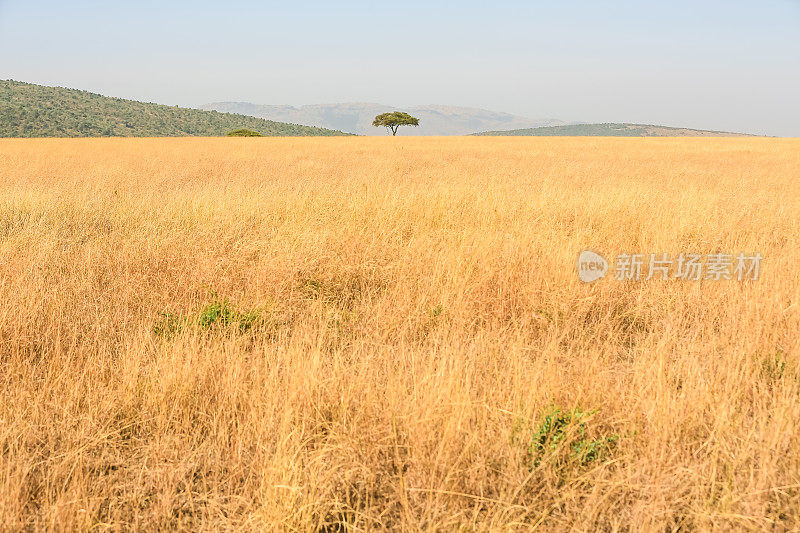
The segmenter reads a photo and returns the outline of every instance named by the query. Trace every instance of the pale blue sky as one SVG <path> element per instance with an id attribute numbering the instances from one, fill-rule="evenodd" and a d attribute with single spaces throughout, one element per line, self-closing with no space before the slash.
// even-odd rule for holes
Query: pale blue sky
<path id="1" fill-rule="evenodd" d="M 213 101 L 248 101 L 265 104 L 377 102 L 401 106 L 432 103 L 478 107 L 528 116 L 592 122 L 639 122 L 800 137 L 800 0 L 706 1 L 653 1 L 453 2 L 408 0 L 389 2 L 318 2 L 194 1 L 0 0 L 0 78 L 85 89 L 108 95 L 189 107 Z"/>

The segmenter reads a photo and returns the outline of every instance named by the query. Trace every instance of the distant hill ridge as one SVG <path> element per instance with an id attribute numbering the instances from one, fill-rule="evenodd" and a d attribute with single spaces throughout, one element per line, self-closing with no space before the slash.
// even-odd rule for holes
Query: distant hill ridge
<path id="1" fill-rule="evenodd" d="M 327 136 L 355 134 L 370 135 L 385 135 L 384 129 L 371 126 L 374 116 L 388 111 L 401 110 L 420 118 L 420 127 L 401 128 L 399 134 L 414 135 L 553 136 L 623 136 L 627 137 L 670 136 L 707 136 L 711 137 L 750 136 L 746 134 L 631 123 L 570 124 L 554 119 L 532 119 L 480 109 L 439 105 L 397 107 L 371 103 L 356 103 L 309 105 L 297 107 L 260 105 L 243 102 L 228 102 L 209 104 L 198 109 L 184 108 L 110 97 L 82 90 L 45 86 L 9 80 L 0 80 L 0 137 L 86 137 L 109 136 L 137 137 L 180 136 L 223 136 L 233 130 L 246 129 L 268 136 Z"/>
<path id="2" fill-rule="evenodd" d="M 466 135 L 481 131 L 559 125 L 567 123 L 554 119 L 533 119 L 505 113 L 473 108 L 441 105 L 395 106 L 376 103 L 349 103 L 304 105 L 296 107 L 287 105 L 263 105 L 246 102 L 218 102 L 200 106 L 200 109 L 243 114 L 265 119 L 306 124 L 364 135 L 386 135 L 385 129 L 373 127 L 372 122 L 377 115 L 387 112 L 396 111 L 406 112 L 420 119 L 419 127 L 400 128 L 397 135 Z"/>
<path id="3" fill-rule="evenodd" d="M 0 137 L 86 137 L 109 136 L 134 137 L 183 136 L 223 136 L 232 130 L 243 129 L 254 130 L 266 136 L 323 136 L 344 135 L 341 131 L 266 120 L 249 116 L 169 106 L 104 96 L 86 91 L 57 87 L 50 87 L 9 80 L 0 80 Z"/>
<path id="4" fill-rule="evenodd" d="M 631 137 L 669 137 L 673 136 L 686 137 L 692 136 L 723 137 L 729 137 L 752 136 L 747 134 L 662 126 L 656 125 L 620 123 L 601 123 L 599 124 L 578 124 L 499 131 L 489 131 L 473 134 L 480 136 L 608 136 Z"/>

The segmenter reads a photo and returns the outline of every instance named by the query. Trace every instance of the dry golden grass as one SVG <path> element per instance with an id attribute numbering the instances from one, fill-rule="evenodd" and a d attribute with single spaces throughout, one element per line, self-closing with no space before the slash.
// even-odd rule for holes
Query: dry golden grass
<path id="1" fill-rule="evenodd" d="M 777 139 L 399 138 L 7 140 L 0 142 L 0 439 L 1 529 L 124 530 L 496 530 L 538 528 L 553 530 L 799 529 L 800 525 L 800 140 Z M 765 257 L 759 282 L 602 281 L 589 285 L 577 281 L 575 260 L 584 247 L 612 258 L 619 252 L 759 252 Z M 581 410 L 569 424 L 538 441 L 535 432 L 555 408 Z M 595 444 L 595 454 L 575 450 Z"/>

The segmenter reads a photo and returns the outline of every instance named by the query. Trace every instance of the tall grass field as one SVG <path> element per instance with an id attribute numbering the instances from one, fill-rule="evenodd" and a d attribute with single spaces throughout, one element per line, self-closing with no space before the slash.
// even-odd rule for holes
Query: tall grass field
<path id="1" fill-rule="evenodd" d="M 0 530 L 481 531 L 800 530 L 800 140 L 756 138 L 353 138 L 1 140 L 0 158 Z M 759 279 L 645 279 L 650 254 L 761 254 Z M 608 259 L 609 273 L 592 284 L 578 279 L 577 259 L 584 249 Z M 645 254 L 642 279 L 615 279 L 615 256 Z"/>

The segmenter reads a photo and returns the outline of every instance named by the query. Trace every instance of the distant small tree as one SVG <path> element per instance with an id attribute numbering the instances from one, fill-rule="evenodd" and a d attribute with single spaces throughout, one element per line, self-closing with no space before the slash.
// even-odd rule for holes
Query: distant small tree
<path id="1" fill-rule="evenodd" d="M 263 137 L 263 135 L 258 132 L 246 129 L 238 129 L 227 133 L 227 137 Z"/>
<path id="2" fill-rule="evenodd" d="M 383 126 L 390 130 L 395 137 L 398 128 L 401 126 L 419 126 L 419 119 L 411 116 L 409 114 L 402 112 L 396 111 L 394 112 L 381 114 L 376 117 L 373 122 L 373 126 L 378 127 Z"/>

